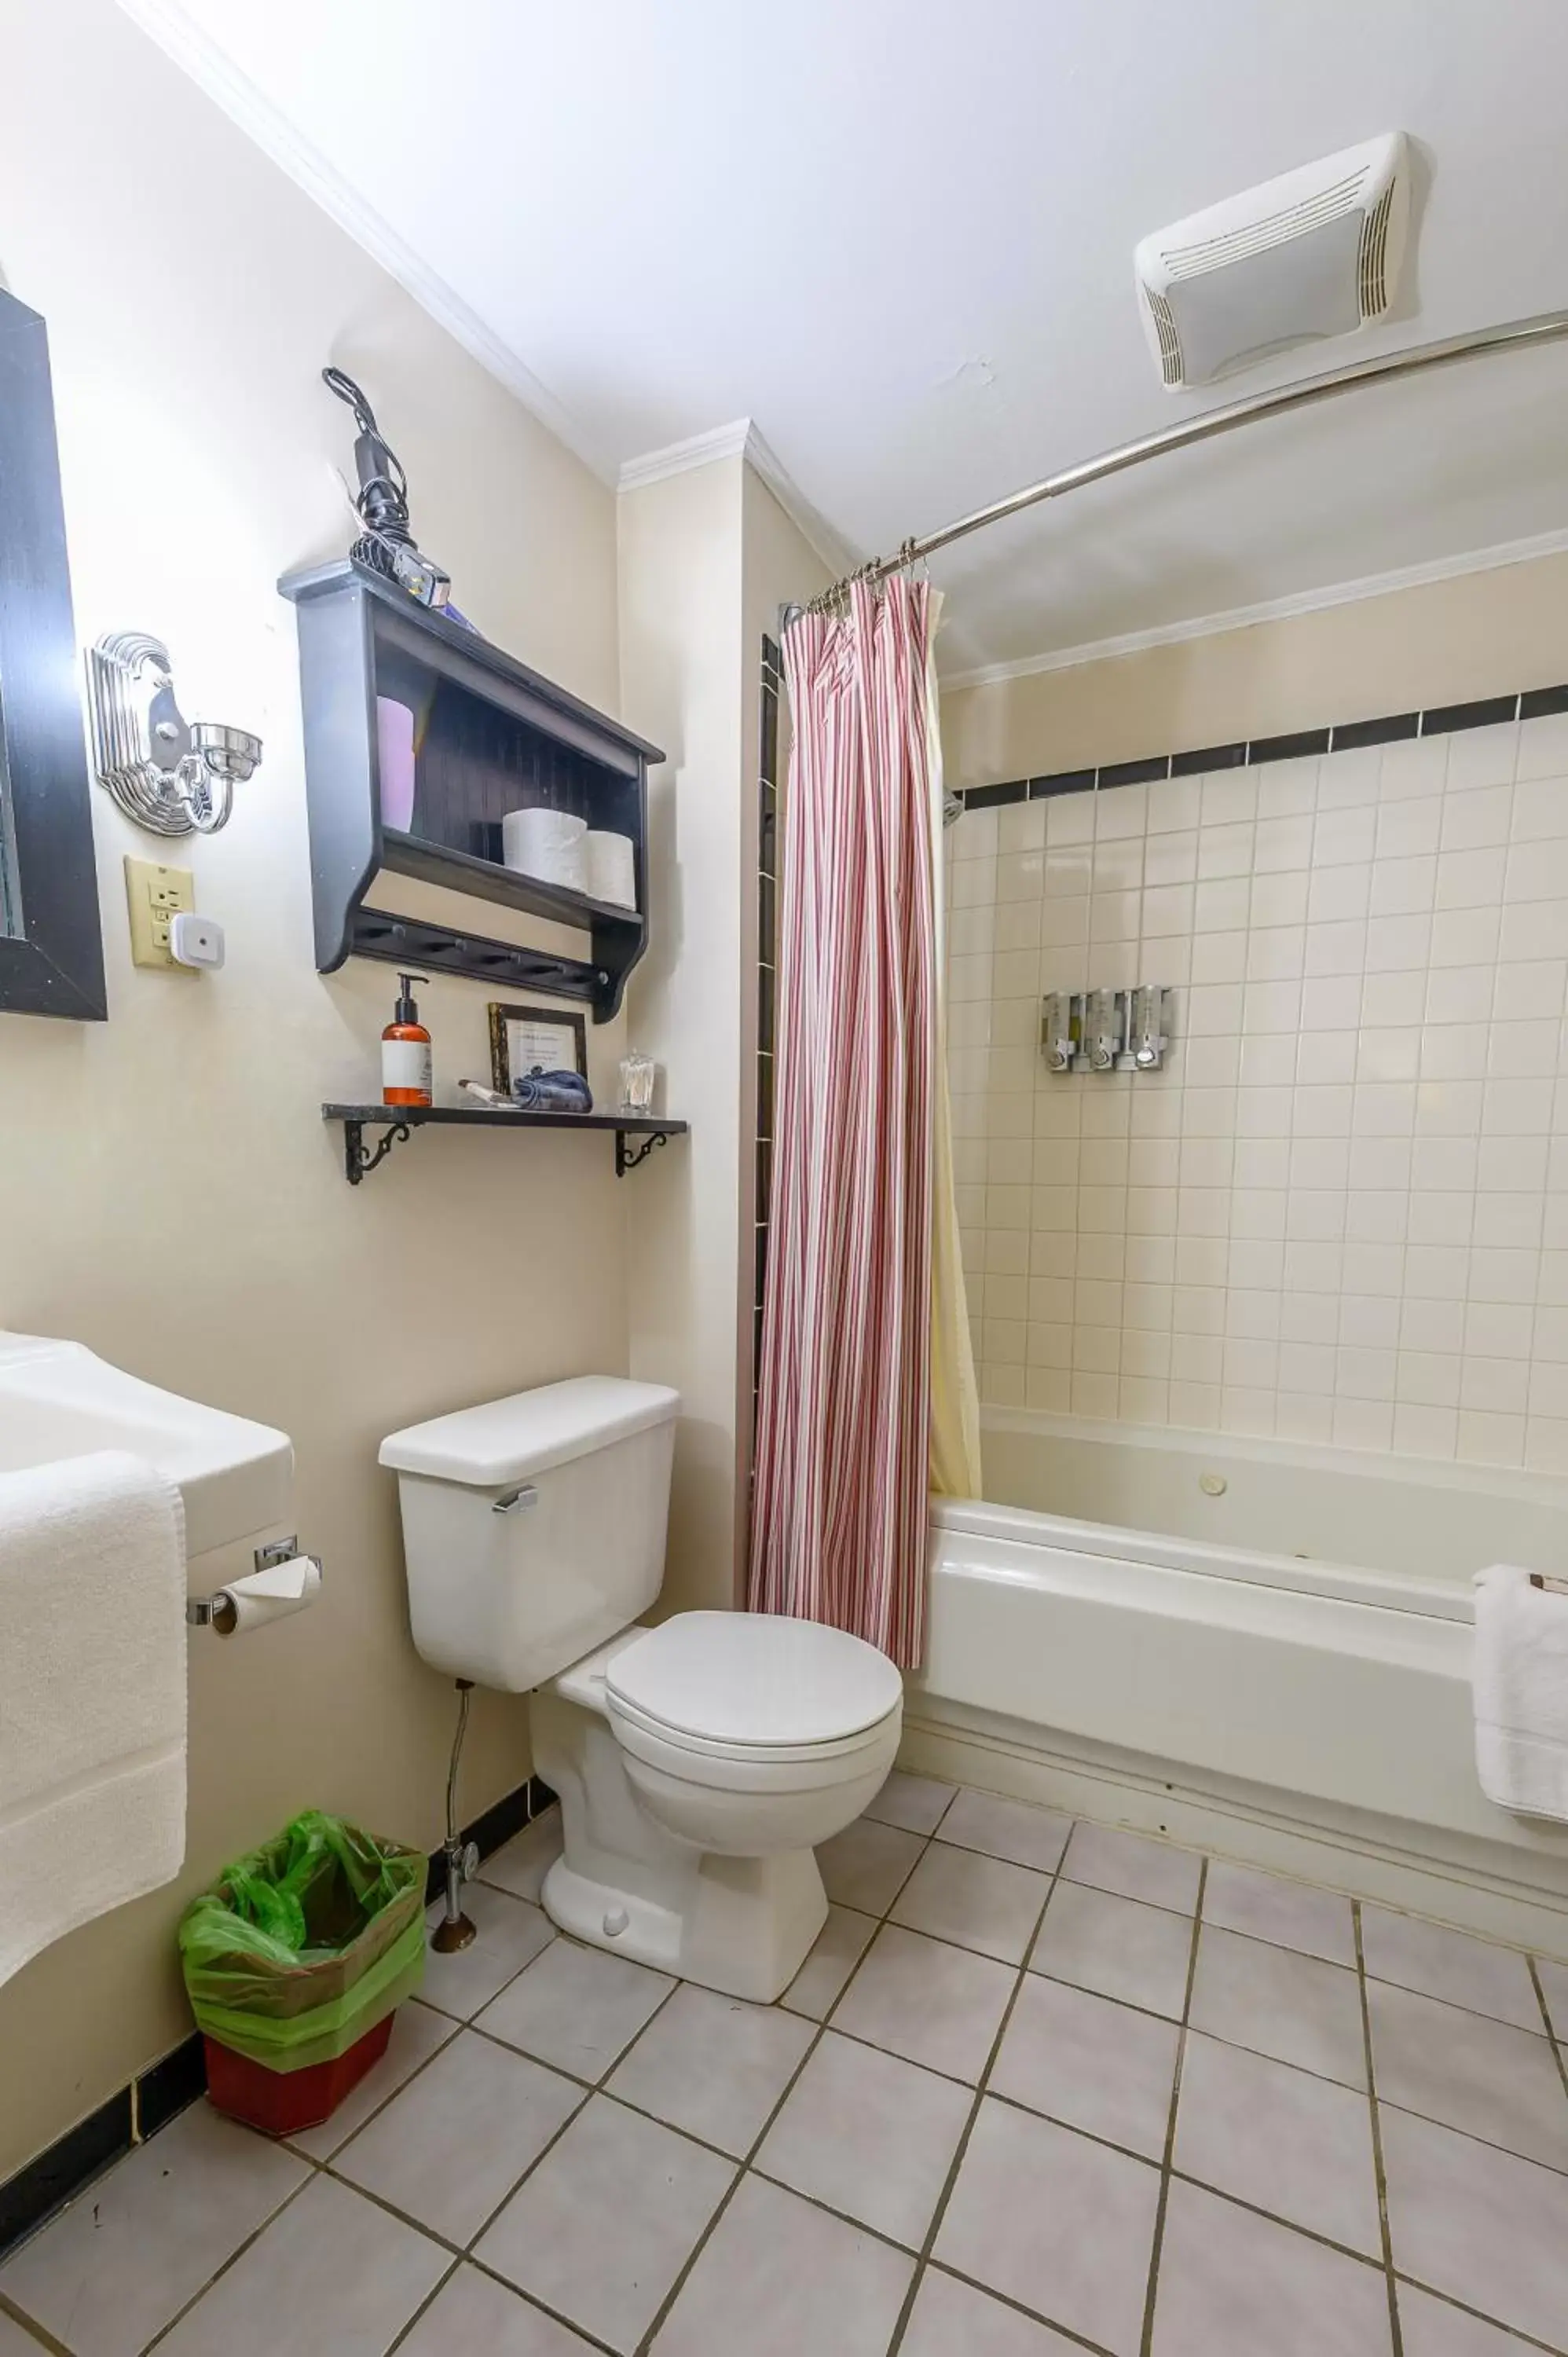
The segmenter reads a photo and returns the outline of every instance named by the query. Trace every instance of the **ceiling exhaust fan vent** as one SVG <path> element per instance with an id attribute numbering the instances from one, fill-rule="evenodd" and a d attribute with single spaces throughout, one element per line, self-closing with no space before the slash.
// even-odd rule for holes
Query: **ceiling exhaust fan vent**
<path id="1" fill-rule="evenodd" d="M 1294 345 L 1353 331 L 1387 313 L 1398 281 L 1409 220 L 1409 154 L 1403 134 L 1395 132 L 1283 175 L 1141 240 L 1133 256 L 1145 328 L 1165 385 L 1174 390 L 1209 382 Z"/>

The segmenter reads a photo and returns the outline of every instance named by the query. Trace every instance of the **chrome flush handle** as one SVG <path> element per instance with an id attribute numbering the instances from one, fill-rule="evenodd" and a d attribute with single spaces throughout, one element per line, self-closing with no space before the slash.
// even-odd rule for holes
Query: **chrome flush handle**
<path id="1" fill-rule="evenodd" d="M 503 1514 L 530 1509 L 537 1504 L 539 1492 L 535 1485 L 526 1484 L 493 1501 L 492 1512 Z"/>

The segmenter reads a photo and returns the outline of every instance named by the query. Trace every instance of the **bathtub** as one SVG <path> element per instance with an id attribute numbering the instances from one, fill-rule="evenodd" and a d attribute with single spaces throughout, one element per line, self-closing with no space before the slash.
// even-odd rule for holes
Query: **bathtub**
<path id="1" fill-rule="evenodd" d="M 1473 1572 L 1499 1560 L 1568 1576 L 1568 1480 L 993 1408 L 983 1418 L 986 1501 L 932 1500 L 928 1654 L 908 1699 L 916 1738 L 909 1764 L 952 1766 L 952 1754 L 918 1738 L 942 1733 L 1055 1764 L 1035 1781 L 993 1777 L 991 1781 L 1073 1804 L 1083 1775 L 1101 1780 L 1101 1813 L 1150 1823 L 1149 1806 L 1117 1809 L 1114 1792 L 1187 1797 L 1188 1833 L 1222 1848 L 1204 1811 L 1306 1830 L 1317 1838 L 1542 1897 L 1561 1922 L 1568 1897 L 1568 1829 L 1514 1818 L 1484 1799 L 1474 1773 L 1470 1688 Z M 972 1758 L 961 1759 L 971 1781 L 986 1781 Z"/>

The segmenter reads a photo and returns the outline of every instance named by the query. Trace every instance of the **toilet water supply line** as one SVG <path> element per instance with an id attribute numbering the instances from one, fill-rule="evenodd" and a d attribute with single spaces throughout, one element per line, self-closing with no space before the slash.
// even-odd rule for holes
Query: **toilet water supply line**
<path id="1" fill-rule="evenodd" d="M 479 1862 L 477 1844 L 464 1845 L 457 1826 L 456 1794 L 460 1759 L 467 1725 L 473 1681 L 460 1678 L 456 1681 L 459 1700 L 457 1722 L 450 1760 L 446 1788 L 445 1857 L 446 1911 L 431 1940 L 435 1952 L 447 1954 L 467 1947 L 477 1936 L 475 1924 L 462 1911 L 459 1896 L 463 1883 L 473 1877 Z"/>
<path id="2" fill-rule="evenodd" d="M 1366 360 L 1198 414 L 1051 475 L 925 536 L 905 540 L 895 556 L 870 560 L 811 601 L 807 610 L 819 613 L 840 610 L 853 583 L 883 580 L 968 535 L 1026 510 L 1152 459 L 1267 418 L 1305 408 L 1368 384 L 1391 382 L 1500 351 L 1534 348 L 1568 338 L 1568 311 L 1557 310 Z"/>

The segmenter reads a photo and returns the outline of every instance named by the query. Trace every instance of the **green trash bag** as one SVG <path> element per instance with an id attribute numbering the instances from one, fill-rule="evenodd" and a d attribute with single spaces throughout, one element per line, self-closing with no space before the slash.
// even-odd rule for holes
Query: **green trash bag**
<path id="1" fill-rule="evenodd" d="M 424 1854 L 380 1840 L 323 1812 L 306 1812 L 270 1842 L 227 1867 L 214 1889 L 194 1900 L 180 1921 L 178 1939 L 185 1982 L 199 2029 L 220 2043 L 273 2069 L 287 2072 L 337 2058 L 370 2031 L 420 1984 L 424 1963 L 424 1899 L 427 1867 Z"/>

